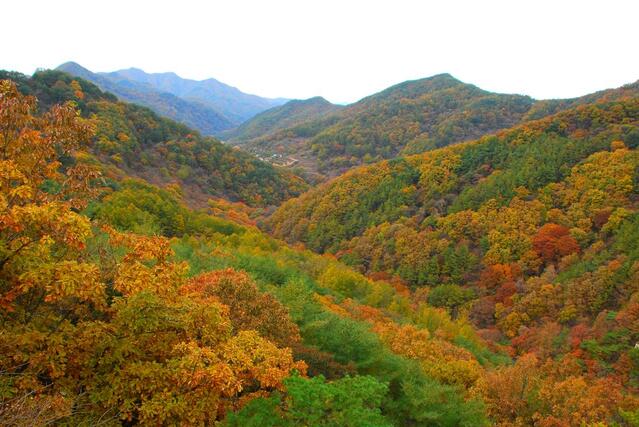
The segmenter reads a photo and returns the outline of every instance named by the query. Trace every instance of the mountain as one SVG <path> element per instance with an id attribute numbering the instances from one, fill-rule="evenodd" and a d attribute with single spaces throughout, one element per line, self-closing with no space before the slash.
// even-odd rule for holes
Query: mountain
<path id="1" fill-rule="evenodd" d="M 173 73 L 149 74 L 135 68 L 108 73 L 94 73 L 76 63 L 69 62 L 59 66 L 57 69 L 93 82 L 102 89 L 113 93 L 124 101 L 136 103 L 149 107 L 157 113 L 193 127 L 205 135 L 213 135 L 236 126 L 253 115 L 276 105 L 282 104 L 286 100 L 273 100 L 246 94 L 234 88 L 212 79 L 201 81 L 182 79 Z"/>
<path id="2" fill-rule="evenodd" d="M 250 167 L 261 168 L 259 161 L 241 163 L 242 155 L 214 141 L 181 134 L 187 129 L 144 108 L 121 103 L 83 79 L 48 70 L 30 78 L 14 73 L 1 73 L 15 82 L 0 79 L 1 182 L 0 273 L 0 425 L 176 425 L 185 424 L 237 426 L 256 425 L 319 425 L 318 419 L 329 419 L 329 425 L 415 426 L 427 419 L 441 419 L 450 424 L 488 426 L 488 410 L 476 390 L 483 390 L 481 374 L 508 363 L 508 356 L 479 337 L 464 320 L 454 320 L 443 310 L 409 303 L 410 291 L 399 283 L 369 279 L 336 261 L 285 245 L 250 226 L 221 219 L 210 209 L 190 210 L 180 198 L 181 172 L 166 167 L 175 184 L 162 189 L 140 178 L 105 176 L 111 169 L 105 152 L 126 145 L 133 151 L 126 172 L 165 167 L 151 146 L 178 160 L 192 150 L 200 160 L 214 159 L 223 172 L 232 167 L 230 178 L 240 180 Z M 117 140 L 108 139 L 107 128 L 115 130 Z M 144 130 L 129 134 L 128 124 Z M 197 144 L 206 144 L 210 150 L 198 151 Z M 160 143 L 155 138 L 170 137 L 170 142 Z"/>
<path id="3" fill-rule="evenodd" d="M 254 151 L 258 146 L 263 152 L 284 147 L 286 155 L 299 158 L 314 166 L 312 171 L 334 176 L 354 166 L 396 156 L 404 151 L 416 151 L 429 149 L 472 138 L 514 125 L 530 108 L 534 102 L 530 97 L 493 94 L 461 82 L 446 73 L 428 78 L 399 84 L 347 106 L 331 116 L 315 117 L 278 132 L 231 142 L 237 145 Z"/>
<path id="4" fill-rule="evenodd" d="M 604 390 L 635 398 L 639 369 L 637 343 L 639 337 L 639 159 L 639 96 L 627 98 L 589 103 L 473 141 L 360 167 L 284 203 L 265 224 L 274 236 L 319 252 L 327 252 L 368 276 L 397 278 L 415 289 L 422 289 L 425 301 L 468 318 L 483 337 L 509 346 L 509 352 L 518 360 L 502 388 L 540 396 L 533 389 L 544 388 L 560 406 L 567 402 L 567 387 L 576 392 L 581 374 L 591 377 Z M 509 414 L 509 421 L 501 425 L 536 425 L 534 411 L 524 405 Z M 554 385 L 531 385 L 541 364 L 562 379 Z M 619 417 L 620 425 L 625 425 L 625 409 L 607 414 Z M 587 394 L 578 394 L 579 405 L 592 405 Z M 588 424 L 584 419 L 562 422 L 556 425 Z M 506 415 L 510 410 L 502 409 L 494 417 Z M 530 366 L 532 376 L 520 376 Z M 515 402 L 506 397 L 508 407 Z"/>
<path id="5" fill-rule="evenodd" d="M 239 163 L 233 150 L 223 148 L 221 158 L 215 155 L 219 142 L 199 142 L 179 132 L 185 128 L 144 108 L 125 104 L 82 79 L 49 70 L 29 78 L 15 73 L 2 73 L 0 100 L 0 425 L 99 425 L 342 426 L 634 426 L 638 418 L 639 326 L 639 99 L 585 105 L 478 140 L 357 169 L 281 208 L 293 216 L 292 238 L 303 235 L 322 243 L 344 241 L 348 244 L 336 257 L 371 275 L 367 277 L 332 256 L 322 256 L 266 235 L 253 225 L 227 221 L 217 213 L 225 209 L 228 218 L 246 219 L 239 204 L 214 203 L 209 209 L 189 209 L 180 196 L 181 172 L 154 155 L 152 145 L 176 163 L 194 149 L 201 160 L 210 156 L 235 180 L 260 163 Z M 125 172 L 164 167 L 175 183 L 162 188 Z M 123 145 L 134 151 L 120 177 L 112 174 L 107 149 L 126 156 Z M 366 232 L 349 242 L 343 227 L 355 225 Z M 197 151 L 198 143 L 213 150 Z M 157 142 L 170 135 L 171 143 Z"/>
<path id="6" fill-rule="evenodd" d="M 17 82 L 22 91 L 37 96 L 44 107 L 67 101 L 75 101 L 84 116 L 92 118 L 96 126 L 95 142 L 91 153 L 116 177 L 135 176 L 157 184 L 180 183 L 187 199 L 194 205 L 204 205 L 210 197 L 220 197 L 256 206 L 277 205 L 287 198 L 298 194 L 306 188 L 304 181 L 291 173 L 261 161 L 251 155 L 230 147 L 211 137 L 202 136 L 197 132 L 183 125 L 159 116 L 149 109 L 136 105 L 118 101 L 112 94 L 105 93 L 90 82 L 60 71 L 36 72 L 31 78 L 14 73 L 0 72 L 0 78 L 8 77 Z"/>
<path id="7" fill-rule="evenodd" d="M 196 102 L 207 106 L 219 112 L 234 124 L 237 125 L 265 110 L 285 103 L 287 99 L 270 99 L 244 93 L 237 89 L 211 78 L 200 81 L 184 79 L 172 72 L 164 73 L 147 73 L 137 68 L 131 68 L 108 73 L 99 73 L 115 81 L 131 81 L 145 84 L 159 91 L 170 93 L 183 99 Z"/>
<path id="8" fill-rule="evenodd" d="M 269 135 L 281 129 L 293 127 L 298 124 L 306 121 L 319 118 L 338 111 L 343 107 L 333 104 L 321 97 L 314 97 L 304 100 L 292 100 L 281 106 L 275 107 L 260 113 L 238 127 L 223 133 L 221 137 L 232 144 L 235 141 L 241 141 Z"/>
<path id="9" fill-rule="evenodd" d="M 568 100 L 536 101 L 526 96 L 491 93 L 462 82 L 447 74 L 440 74 L 429 78 L 401 83 L 350 105 L 332 115 L 307 120 L 274 133 L 238 138 L 230 142 L 248 150 L 261 153 L 265 158 L 271 153 L 277 153 L 298 159 L 312 171 L 322 173 L 332 177 L 352 167 L 398 156 L 418 153 L 480 137 L 532 119 L 540 118 L 574 106 L 600 99 L 614 99 L 638 92 L 637 84 L 614 91 L 605 91 L 585 97 Z"/>
<path id="10" fill-rule="evenodd" d="M 57 70 L 85 79 L 95 84 L 104 90 L 112 93 L 125 101 L 147 106 L 157 113 L 192 127 L 206 135 L 212 135 L 234 126 L 234 124 L 220 113 L 212 108 L 180 98 L 170 93 L 159 91 L 148 85 L 123 79 L 113 79 L 103 75 L 94 73 L 73 62 L 69 62 L 58 66 Z"/>

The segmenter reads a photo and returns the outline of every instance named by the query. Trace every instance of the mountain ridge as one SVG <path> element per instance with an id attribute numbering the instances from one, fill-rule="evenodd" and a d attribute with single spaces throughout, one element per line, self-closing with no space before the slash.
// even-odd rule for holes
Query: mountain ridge
<path id="1" fill-rule="evenodd" d="M 103 89 L 113 93 L 125 100 L 147 106 L 160 114 L 188 125 L 207 135 L 215 135 L 225 130 L 233 128 L 254 115 L 271 107 L 284 103 L 284 99 L 270 99 L 243 93 L 238 89 L 211 78 L 200 81 L 181 78 L 174 72 L 158 73 L 147 73 L 138 68 L 131 68 L 109 72 L 95 73 L 74 62 L 68 62 L 60 65 L 56 69 L 73 74 L 93 82 Z"/>
<path id="2" fill-rule="evenodd" d="M 274 107 L 282 103 L 283 99 L 275 99 L 265 98 L 242 92 L 238 88 L 225 84 L 214 78 L 199 80 L 183 78 L 174 72 L 148 73 L 138 68 L 133 68 L 98 73 L 104 76 L 110 76 L 114 78 L 121 78 L 147 84 L 158 90 L 170 93 L 183 99 L 197 101 L 218 111 L 236 125 L 242 123 L 256 114 L 269 108 Z"/>
<path id="3" fill-rule="evenodd" d="M 316 96 L 304 100 L 294 99 L 278 107 L 274 107 L 259 114 L 236 128 L 230 130 L 225 132 L 221 135 L 222 138 L 231 142 L 238 140 L 271 134 L 279 130 L 293 125 L 310 117 L 315 118 L 323 116 L 340 110 L 345 107 L 331 103 L 321 96 Z"/>
<path id="4" fill-rule="evenodd" d="M 115 176 L 128 176 L 142 178 L 152 183 L 166 185 L 177 182 L 182 186 L 185 199 L 195 206 L 206 205 L 209 198 L 222 198 L 255 206 L 277 205 L 284 199 L 300 192 L 307 187 L 303 180 L 288 171 L 277 168 L 242 151 L 234 149 L 212 137 L 204 136 L 182 124 L 157 114 L 147 107 L 121 101 L 108 92 L 104 92 L 91 82 L 61 71 L 50 70 L 38 72 L 29 77 L 16 73 L 0 72 L 0 77 L 4 76 L 16 81 L 21 90 L 34 93 L 45 108 L 57 103 L 69 101 L 77 103 L 83 116 L 91 117 L 98 133 L 91 153 Z"/>
<path id="5" fill-rule="evenodd" d="M 306 186 L 291 175 L 139 105 L 126 103 L 82 78 L 51 70 L 29 76 L 0 71 L 0 123 L 2 144 L 0 311 L 2 318 L 0 349 L 0 424 L 94 425 L 106 421 L 116 425 L 213 424 L 228 427 L 274 425 L 431 426 L 634 426 L 639 418 L 639 125 L 639 99 L 633 86 L 595 96 L 587 103 L 461 143 L 363 165 L 285 202 L 270 216 L 269 207 L 302 192 Z M 426 83 L 432 88 L 414 106 L 401 90 L 412 92 L 411 83 L 393 91 L 398 100 L 371 109 L 382 113 L 444 100 L 443 108 L 460 105 L 455 95 L 478 92 L 444 77 Z M 184 204 L 198 189 L 215 198 L 194 211 Z M 494 109 L 510 100 L 480 97 L 470 101 Z M 323 99 L 316 98 L 289 104 L 294 111 L 306 105 L 329 107 Z M 361 125 L 374 130 L 388 115 L 371 115 Z M 542 105 L 534 114 L 565 108 L 569 103 Z M 276 236 L 267 236 L 257 227 L 267 225 Z M 254 220 L 261 212 L 268 217 L 265 224 Z M 320 124 L 330 128 L 332 119 L 323 117 Z"/>
<path id="6" fill-rule="evenodd" d="M 526 95 L 493 93 L 459 80 L 446 72 L 426 78 L 402 82 L 346 106 L 331 116 L 329 121 L 326 117 L 311 117 L 288 128 L 249 137 L 232 139 L 230 143 L 265 156 L 275 152 L 294 158 L 301 159 L 314 172 L 319 172 L 333 178 L 351 167 L 402 155 L 413 154 L 480 137 L 527 121 L 544 117 L 581 104 L 610 99 L 618 99 L 639 93 L 639 83 L 631 83 L 620 88 L 608 89 L 577 98 L 564 100 L 536 100 Z M 250 120 L 244 127 L 251 127 Z"/>

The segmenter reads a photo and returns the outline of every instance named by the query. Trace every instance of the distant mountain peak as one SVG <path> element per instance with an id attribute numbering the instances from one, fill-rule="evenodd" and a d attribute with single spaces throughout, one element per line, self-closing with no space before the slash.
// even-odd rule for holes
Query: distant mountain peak
<path id="1" fill-rule="evenodd" d="M 439 73 L 419 80 L 430 80 L 447 79 L 451 79 L 459 81 L 458 79 L 457 79 L 449 73 L 445 72 L 443 73 Z"/>
<path id="2" fill-rule="evenodd" d="M 206 134 L 214 134 L 238 125 L 263 111 L 286 103 L 289 99 L 271 99 L 245 93 L 236 88 L 212 78 L 200 81 L 182 78 L 174 72 L 148 73 L 138 67 L 132 67 L 110 72 L 95 73 L 74 62 L 68 62 L 59 66 L 58 70 L 92 81 L 103 89 L 112 92 L 124 100 L 143 104 L 159 113 L 188 124 Z"/>
<path id="3" fill-rule="evenodd" d="M 286 104 L 295 105 L 331 105 L 331 103 L 321 96 L 316 96 L 311 98 L 303 99 L 295 99 L 291 100 Z"/>
<path id="4" fill-rule="evenodd" d="M 331 103 L 323 97 L 321 96 L 316 96 L 314 97 L 309 98 L 305 101 L 319 102 L 326 103 Z"/>
<path id="5" fill-rule="evenodd" d="M 71 68 L 71 67 L 76 68 L 81 68 L 86 70 L 86 69 L 76 62 L 72 61 L 67 61 L 69 62 L 66 62 L 57 67 L 56 69 Z"/>
<path id="6" fill-rule="evenodd" d="M 56 70 L 65 72 L 84 78 L 88 78 L 87 76 L 94 74 L 90 70 L 73 61 L 69 61 L 57 66 Z"/>
<path id="7" fill-rule="evenodd" d="M 435 75 L 423 78 L 413 80 L 409 80 L 401 83 L 397 85 L 390 87 L 398 87 L 404 85 L 426 85 L 424 84 L 433 85 L 437 84 L 440 85 L 469 85 L 465 83 L 448 73 L 441 73 Z"/>

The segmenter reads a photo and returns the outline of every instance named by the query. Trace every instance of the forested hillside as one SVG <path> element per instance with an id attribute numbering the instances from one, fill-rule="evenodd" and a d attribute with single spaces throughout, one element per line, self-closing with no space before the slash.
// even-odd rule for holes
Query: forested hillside
<path id="1" fill-rule="evenodd" d="M 299 196 L 308 186 L 301 179 L 141 107 L 121 102 L 85 80 L 55 70 L 29 76 L 0 72 L 0 276 L 0 425 L 103 425 L 337 426 L 637 426 L 639 415 L 639 100 L 632 86 L 591 96 L 592 103 L 560 101 L 532 106 L 528 118 L 558 110 L 573 108 L 474 140 L 356 168 Z M 257 229 L 254 209 L 284 202 L 263 224 L 275 238 Z M 413 89 L 404 85 L 392 92 L 400 99 Z"/>
<path id="2" fill-rule="evenodd" d="M 299 194 L 307 187 L 303 180 L 286 171 L 261 161 L 251 155 L 231 148 L 211 137 L 204 137 L 197 132 L 171 120 L 160 117 L 146 108 L 118 101 L 113 95 L 104 92 L 85 80 L 57 71 L 36 72 L 32 78 L 14 73 L 0 72 L 0 77 L 9 77 L 15 80 L 23 93 L 37 96 L 44 110 L 59 102 L 70 101 L 75 102 L 84 118 L 89 118 L 96 129 L 94 145 L 89 153 L 87 161 L 99 161 L 109 178 L 121 178 L 125 176 L 137 176 L 158 184 L 179 183 L 191 204 L 204 204 L 209 197 L 222 197 L 256 206 L 275 205 L 292 196 Z"/>
<path id="3" fill-rule="evenodd" d="M 397 283 L 370 280 L 332 259 L 282 245 L 250 226 L 243 226 L 185 207 L 174 189 L 160 189 L 140 180 L 124 179 L 105 186 L 97 165 L 86 161 L 95 130 L 91 119 L 82 117 L 72 103 L 36 109 L 35 98 L 22 96 L 10 80 L 0 81 L 1 203 L 0 321 L 0 425 L 184 424 L 273 425 L 381 426 L 386 425 L 486 425 L 491 409 L 487 369 L 499 377 L 507 357 L 491 351 L 463 319 L 452 320 L 445 311 L 412 300 L 408 289 Z"/>
<path id="4" fill-rule="evenodd" d="M 368 278 L 332 257 L 289 246 L 260 232 L 233 204 L 212 204 L 210 210 L 187 209 L 176 184 L 163 189 L 139 179 L 103 175 L 111 170 L 95 152 L 101 127 L 89 106 L 101 102 L 127 109 L 90 84 L 59 73 L 43 73 L 28 79 L 11 74 L 18 83 L 0 80 L 0 211 L 0 425 L 133 425 L 218 424 L 224 426 L 538 426 L 637 425 L 639 402 L 636 391 L 639 372 L 637 303 L 637 193 L 639 165 L 639 100 L 588 106 L 473 142 L 356 170 L 303 196 L 298 202 L 288 202 L 271 220 L 280 235 L 289 226 L 296 237 L 321 248 L 339 249 L 337 256 L 367 274 Z M 353 222 L 363 213 L 358 208 L 372 212 L 362 223 Z M 311 241 L 318 226 L 327 237 Z M 37 108 L 35 98 L 20 93 L 38 93 L 43 99 Z M 323 209 L 323 218 L 312 216 L 313 209 Z"/>
<path id="5" fill-rule="evenodd" d="M 243 141 L 272 134 L 279 130 L 292 127 L 298 124 L 309 120 L 313 120 L 326 115 L 340 110 L 341 106 L 333 104 L 321 97 L 315 97 L 304 100 L 292 100 L 281 106 L 272 108 L 261 113 L 234 129 L 227 131 L 221 135 L 224 139 L 232 143 L 235 141 Z"/>
<path id="6" fill-rule="evenodd" d="M 332 115 L 315 117 L 285 129 L 256 136 L 240 137 L 233 142 L 253 152 L 283 154 L 303 161 L 303 166 L 312 171 L 334 176 L 352 167 L 404 155 L 414 154 L 477 138 L 530 120 L 544 117 L 569 108 L 601 100 L 608 101 L 636 96 L 639 92 L 639 83 L 612 90 L 602 91 L 585 97 L 565 100 L 534 101 L 531 97 L 491 93 L 462 82 L 447 74 L 443 74 L 424 79 L 405 82 L 363 99 Z"/>
<path id="7" fill-rule="evenodd" d="M 84 79 L 97 85 L 102 89 L 118 96 L 121 100 L 146 106 L 159 114 L 187 125 L 206 135 L 216 135 L 221 132 L 235 127 L 259 113 L 267 109 L 286 103 L 285 99 L 270 99 L 244 93 L 235 88 L 213 79 L 198 81 L 181 78 L 174 73 L 146 73 L 140 69 L 132 68 L 106 73 L 95 73 L 73 62 L 67 62 L 56 69 Z"/>
<path id="8" fill-rule="evenodd" d="M 542 371 L 565 370 L 584 377 L 565 379 L 546 392 L 560 406 L 568 403 L 577 413 L 597 392 L 584 392 L 589 377 L 602 391 L 636 393 L 639 382 L 639 324 L 637 320 L 639 269 L 639 97 L 626 100 L 585 105 L 471 142 L 358 168 L 285 204 L 267 221 L 275 236 L 302 243 L 313 250 L 331 252 L 361 272 L 377 277 L 397 277 L 433 306 L 445 308 L 454 316 L 468 317 L 484 338 L 506 345 L 517 361 L 511 369 L 514 377 L 530 369 L 531 377 L 516 386 L 523 396 L 541 392 L 533 377 Z M 581 425 L 567 412 L 547 424 L 522 415 L 531 409 L 515 404 L 504 389 L 502 412 L 513 425 Z M 508 390 L 515 383 L 502 384 Z"/>

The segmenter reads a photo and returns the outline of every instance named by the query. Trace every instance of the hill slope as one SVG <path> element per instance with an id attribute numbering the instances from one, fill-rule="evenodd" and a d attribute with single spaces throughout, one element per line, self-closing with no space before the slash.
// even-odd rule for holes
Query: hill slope
<path id="1" fill-rule="evenodd" d="M 0 425 L 193 424 L 230 426 L 414 426 L 633 425 L 639 416 L 637 392 L 639 323 L 636 173 L 639 104 L 627 102 L 587 108 L 492 139 L 407 160 L 421 167 L 425 200 L 472 184 L 480 165 L 494 158 L 504 166 L 530 157 L 525 150 L 539 141 L 538 152 L 548 156 L 549 146 L 573 155 L 568 139 L 584 143 L 576 159 L 597 151 L 568 172 L 559 168 L 562 183 L 527 193 L 520 188 L 512 201 L 484 203 L 478 211 L 457 211 L 442 224 L 428 220 L 422 234 L 399 233 L 396 240 L 373 239 L 373 244 L 410 248 L 398 258 L 434 273 L 439 261 L 446 261 L 444 274 L 461 282 L 475 252 L 491 248 L 493 256 L 518 260 L 509 264 L 491 264 L 499 258 L 483 257 L 489 265 L 475 288 L 453 284 L 410 290 L 401 281 L 378 275 L 377 280 L 366 278 L 332 258 L 289 247 L 251 227 L 228 222 L 203 210 L 193 211 L 182 205 L 176 188 L 161 189 L 137 179 L 102 180 L 88 167 L 95 118 L 85 113 L 92 103 L 103 102 L 125 107 L 87 82 L 49 71 L 29 79 L 12 73 L 22 90 L 47 97 L 37 115 L 35 100 L 21 95 L 10 82 L 0 80 L 0 165 L 0 320 Z M 499 327 L 478 334 L 468 322 L 468 315 L 491 326 L 492 309 Z M 85 112 L 77 115 L 73 105 L 51 106 L 52 101 L 72 98 Z M 550 219 L 564 224 L 545 225 L 536 233 L 525 256 L 528 233 Z M 452 202 L 452 198 L 431 206 L 433 213 Z M 529 182 L 531 189 L 543 184 L 543 176 Z M 387 210 L 376 203 L 366 206 L 374 212 Z M 422 245 L 436 244 L 434 257 Z M 523 177 L 534 177 L 532 167 L 523 171 Z M 401 162 L 388 166 L 401 173 Z M 133 110 L 148 119 L 147 109 Z M 508 172 L 502 187 L 509 191 Z M 515 361 L 500 351 L 506 347 Z M 141 160 L 133 168 L 147 167 Z"/>
<path id="2" fill-rule="evenodd" d="M 276 205 L 287 198 L 300 193 L 307 186 L 300 178 L 257 159 L 251 155 L 232 148 L 211 137 L 204 137 L 192 130 L 171 120 L 160 117 L 147 108 L 119 101 L 112 95 L 105 93 L 89 82 L 59 71 L 37 72 L 31 79 L 19 74 L 2 72 L 0 76 L 10 77 L 17 82 L 21 90 L 37 96 L 45 107 L 69 100 L 76 102 L 85 116 L 92 118 L 97 129 L 93 152 L 101 162 L 112 169 L 113 174 L 137 176 L 158 184 L 180 183 L 190 201 L 196 204 L 204 204 L 209 197 L 221 197 L 255 206 Z"/>
<path id="3" fill-rule="evenodd" d="M 221 137 L 230 142 L 247 140 L 268 135 L 285 128 L 289 128 L 306 121 L 315 119 L 340 110 L 342 107 L 331 103 L 321 97 L 315 97 L 304 100 L 292 100 L 281 106 L 272 108 L 261 113 L 236 128 L 224 133 Z"/>
<path id="4" fill-rule="evenodd" d="M 471 85 L 463 83 L 447 74 L 399 84 L 348 106 L 332 116 L 312 119 L 276 133 L 233 141 L 238 145 L 260 153 L 278 152 L 301 159 L 313 169 L 333 177 L 351 167 L 397 156 L 418 153 L 475 138 L 533 119 L 543 117 L 574 106 L 600 99 L 617 99 L 639 93 L 639 85 L 635 84 L 616 90 L 606 91 L 573 100 L 536 101 L 527 96 L 497 94 L 488 92 Z"/>
<path id="5" fill-rule="evenodd" d="M 234 87 L 227 85 L 212 78 L 200 81 L 182 78 L 172 72 L 164 73 L 147 73 L 142 70 L 134 68 L 130 68 L 107 73 L 99 73 L 115 81 L 130 81 L 145 84 L 159 91 L 170 93 L 183 99 L 196 102 L 214 109 L 219 112 L 234 124 L 237 125 L 249 119 L 259 113 L 268 109 L 286 103 L 286 99 L 270 99 L 244 93 Z"/>
<path id="6" fill-rule="evenodd" d="M 453 314 L 463 309 L 484 337 L 509 344 L 511 353 L 523 359 L 534 354 L 533 360 L 557 361 L 569 371 L 579 372 L 584 367 L 604 384 L 624 384 L 630 394 L 636 393 L 639 376 L 636 343 L 639 339 L 638 307 L 639 231 L 639 97 L 626 100 L 585 105 L 471 142 L 357 168 L 282 205 L 267 222 L 275 236 L 303 243 L 313 250 L 334 252 L 337 258 L 363 272 L 378 277 L 397 277 L 423 293 L 430 304 L 448 309 Z M 567 390 L 561 387 L 553 392 L 558 402 L 565 402 Z M 520 417 L 519 409 L 513 413 L 512 423 Z M 585 394 L 578 401 L 587 402 Z"/>
<path id="7" fill-rule="evenodd" d="M 274 106 L 282 104 L 287 100 L 269 99 L 247 94 L 214 79 L 199 81 L 183 79 L 173 73 L 163 73 L 151 74 L 134 68 L 107 73 L 94 73 L 75 63 L 69 62 L 59 66 L 57 69 L 93 82 L 102 89 L 113 93 L 123 100 L 144 105 L 160 114 L 190 126 L 207 135 L 213 135 L 236 126 L 258 113 Z"/>

